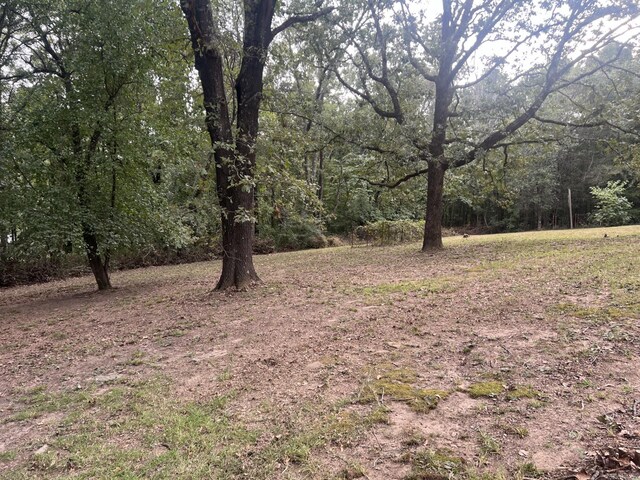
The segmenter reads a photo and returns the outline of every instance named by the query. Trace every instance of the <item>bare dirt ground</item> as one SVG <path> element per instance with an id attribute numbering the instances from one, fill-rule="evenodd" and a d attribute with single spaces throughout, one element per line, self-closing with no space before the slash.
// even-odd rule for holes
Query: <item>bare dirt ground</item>
<path id="1" fill-rule="evenodd" d="M 265 283 L 247 292 L 212 293 L 220 265 L 215 262 L 127 271 L 113 274 L 114 291 L 97 294 L 90 277 L 0 290 L 0 478 L 144 478 L 395 479 L 618 478 L 640 478 L 635 466 L 640 460 L 640 226 L 446 239 L 444 252 L 421 254 L 417 246 L 338 248 L 257 257 L 257 269 Z"/>

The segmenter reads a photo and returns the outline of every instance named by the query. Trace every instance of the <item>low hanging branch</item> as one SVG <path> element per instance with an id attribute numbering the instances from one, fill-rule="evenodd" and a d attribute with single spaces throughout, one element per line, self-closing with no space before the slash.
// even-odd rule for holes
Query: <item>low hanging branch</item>
<path id="1" fill-rule="evenodd" d="M 373 186 L 382 187 L 390 189 L 396 188 L 406 182 L 416 177 L 424 175 L 428 172 L 428 168 L 425 168 L 406 175 L 393 182 L 389 183 L 383 182 L 378 182 L 372 181 L 368 179 L 360 177 L 360 179 L 365 181 Z"/>

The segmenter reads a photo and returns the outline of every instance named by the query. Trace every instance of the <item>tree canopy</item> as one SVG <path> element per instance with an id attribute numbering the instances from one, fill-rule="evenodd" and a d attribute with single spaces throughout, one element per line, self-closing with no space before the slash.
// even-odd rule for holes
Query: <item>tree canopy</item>
<path id="1" fill-rule="evenodd" d="M 423 249 L 442 248 L 442 227 L 483 232 L 569 226 L 568 188 L 572 191 L 574 221 L 579 225 L 640 222 L 640 54 L 637 4 L 624 0 L 498 0 L 433 2 L 370 0 L 345 1 L 203 0 L 120 0 L 76 2 L 72 0 L 6 1 L 0 8 L 0 285 L 37 279 L 68 271 L 84 257 L 102 290 L 110 287 L 109 267 L 223 256 L 224 265 L 218 288 L 243 288 L 258 278 L 251 259 L 252 252 L 327 246 L 327 236 L 353 236 L 358 227 L 379 221 L 425 221 Z"/>

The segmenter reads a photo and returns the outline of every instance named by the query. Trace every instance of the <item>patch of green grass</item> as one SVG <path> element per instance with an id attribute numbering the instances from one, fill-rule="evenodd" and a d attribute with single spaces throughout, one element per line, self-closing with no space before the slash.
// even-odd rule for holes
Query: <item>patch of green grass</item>
<path id="1" fill-rule="evenodd" d="M 86 390 L 77 390 L 66 392 L 48 392 L 45 387 L 41 386 L 27 391 L 20 400 L 21 405 L 18 411 L 4 420 L 4 423 L 19 422 L 38 418 L 46 414 L 65 410 L 69 408 L 82 408 L 89 404 L 91 396 Z"/>
<path id="2" fill-rule="evenodd" d="M 127 365 L 132 366 L 139 366 L 144 364 L 146 355 L 145 352 L 139 351 L 135 351 L 130 358 L 126 363 Z"/>
<path id="3" fill-rule="evenodd" d="M 31 402 L 39 402 L 40 409 L 55 410 L 67 416 L 63 432 L 48 441 L 49 449 L 45 452 L 34 456 L 29 464 L 19 467 L 16 478 L 53 478 L 65 475 L 70 467 L 84 478 L 108 479 L 113 478 L 152 478 L 164 479 L 179 478 L 187 474 L 192 478 L 231 478 L 242 473 L 242 453 L 257 440 L 257 433 L 249 430 L 226 413 L 226 397 L 214 397 L 204 402 L 183 403 L 170 398 L 167 381 L 159 379 L 115 388 L 106 392 L 81 395 L 77 392 L 53 395 L 41 390 L 27 399 Z"/>
<path id="4" fill-rule="evenodd" d="M 57 468 L 61 467 L 58 456 L 55 452 L 49 451 L 41 453 L 35 453 L 32 457 L 31 462 L 32 460 L 31 468 L 34 470 L 44 472 L 52 472 Z"/>
<path id="5" fill-rule="evenodd" d="M 448 280 L 440 279 L 427 279 L 429 280 L 406 281 L 382 284 L 362 288 L 362 293 L 367 296 L 381 295 L 417 293 L 425 295 L 443 293 L 455 291 L 455 287 Z"/>
<path id="6" fill-rule="evenodd" d="M 546 402 L 539 400 L 532 400 L 526 404 L 530 408 L 535 409 L 539 409 L 543 408 L 546 404 Z"/>
<path id="7" fill-rule="evenodd" d="M 329 412 L 318 412 L 312 406 L 304 418 L 298 418 L 293 425 L 288 422 L 282 432 L 275 435 L 276 440 L 252 456 L 253 473 L 251 478 L 272 478 L 268 473 L 273 471 L 276 465 L 293 464 L 303 470 L 316 471 L 311 457 L 314 449 L 320 448 L 328 444 L 334 444 L 341 449 L 352 446 L 358 439 L 362 438 L 371 427 L 381 423 L 388 423 L 388 409 L 382 406 L 377 407 L 368 412 L 357 412 L 353 410 L 345 410 L 340 406 L 336 406 L 334 410 Z"/>
<path id="8" fill-rule="evenodd" d="M 374 409 L 368 414 L 365 417 L 365 422 L 367 425 L 382 424 L 389 424 L 390 420 L 389 417 L 389 409 L 382 404 Z"/>
<path id="9" fill-rule="evenodd" d="M 300 464 L 308 460 L 309 456 L 311 452 L 311 445 L 309 445 L 309 442 L 305 442 L 303 438 L 296 437 L 286 445 L 283 451 L 283 457 L 288 461 L 295 464 Z"/>
<path id="10" fill-rule="evenodd" d="M 402 443 L 405 447 L 416 447 L 422 445 L 426 441 L 426 437 L 420 431 L 416 430 L 407 430 L 409 431 L 403 432 L 403 436 Z"/>
<path id="11" fill-rule="evenodd" d="M 629 385 L 625 385 L 623 386 L 622 386 L 621 390 L 624 395 L 630 395 L 634 393 L 635 391 L 635 389 Z"/>
<path id="12" fill-rule="evenodd" d="M 593 382 L 591 380 L 587 379 L 582 379 L 576 383 L 577 386 L 586 389 L 593 388 L 594 386 Z"/>
<path id="13" fill-rule="evenodd" d="M 425 480 L 441 478 L 459 478 L 465 471 L 465 463 L 463 459 L 452 452 L 447 450 L 426 450 L 420 450 L 408 456 L 407 459 L 411 465 L 411 472 L 405 478 L 405 480 Z"/>
<path id="14" fill-rule="evenodd" d="M 571 303 L 561 303 L 555 306 L 554 310 L 560 313 L 574 317 L 591 321 L 598 324 L 608 322 L 614 320 L 618 320 L 627 316 L 628 312 L 624 309 L 618 307 L 608 306 L 601 306 L 587 307 L 578 305 Z"/>
<path id="15" fill-rule="evenodd" d="M 498 440 L 491 436 L 489 433 L 480 431 L 478 435 L 478 443 L 480 448 L 480 452 L 482 456 L 493 455 L 499 455 L 501 451 L 501 446 Z"/>
<path id="16" fill-rule="evenodd" d="M 517 436 L 521 438 L 525 438 L 530 434 L 527 428 L 523 426 L 510 424 L 499 424 L 498 426 L 505 434 L 510 435 Z"/>
<path id="17" fill-rule="evenodd" d="M 15 459 L 17 454 L 13 451 L 7 450 L 8 451 L 4 451 L 0 452 L 0 462 L 4 463 L 9 462 Z"/>
<path id="18" fill-rule="evenodd" d="M 351 411 L 339 411 L 327 417 L 321 417 L 322 423 L 316 427 L 317 435 L 333 443 L 340 444 L 349 444 L 353 439 L 373 426 L 380 424 L 389 424 L 389 409 L 383 406 L 379 406 L 366 413 L 359 413 Z"/>
<path id="19" fill-rule="evenodd" d="M 375 380 L 369 380 L 365 382 L 357 399 L 359 403 L 366 404 L 378 402 L 382 403 L 387 399 L 406 403 L 411 409 L 419 413 L 424 413 L 436 408 L 440 400 L 446 399 L 449 395 L 449 392 L 437 389 L 425 389 L 417 387 L 413 385 L 417 380 L 417 375 L 414 371 L 407 369 L 391 369 L 378 374 Z"/>
<path id="20" fill-rule="evenodd" d="M 475 383 L 468 387 L 466 391 L 471 398 L 492 397 L 496 397 L 505 391 L 505 387 L 501 382 L 497 381 L 488 381 L 482 382 Z"/>

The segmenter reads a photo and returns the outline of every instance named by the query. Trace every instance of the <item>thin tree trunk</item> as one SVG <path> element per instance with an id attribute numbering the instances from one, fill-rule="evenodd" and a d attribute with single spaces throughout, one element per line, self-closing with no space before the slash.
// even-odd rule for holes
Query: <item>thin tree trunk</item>
<path id="1" fill-rule="evenodd" d="M 98 243 L 96 235 L 92 232 L 91 232 L 87 226 L 83 226 L 83 238 L 87 255 L 88 261 L 95 278 L 99 290 L 107 290 L 112 288 L 108 272 L 108 260 L 103 258 L 98 252 Z"/>
<path id="2" fill-rule="evenodd" d="M 77 168 L 75 177 L 78 188 L 77 197 L 80 208 L 86 212 L 89 207 L 89 199 L 85 188 L 86 172 L 91 163 L 92 156 L 98 145 L 101 134 L 100 127 L 96 128 L 92 134 L 87 152 L 83 155 L 81 131 L 77 123 L 72 123 L 71 128 L 73 149 L 74 155 L 78 161 L 83 162 Z M 94 227 L 82 221 L 82 228 L 83 241 L 89 264 L 97 284 L 98 290 L 103 291 L 112 288 L 108 272 L 109 268 L 108 252 L 103 257 L 99 254 L 98 241 Z M 71 96 L 73 87 L 70 73 L 64 71 L 65 91 Z M 112 169 L 112 181 L 111 200 L 115 203 L 115 171 Z M 104 110 L 108 110 L 110 102 Z"/>
<path id="3" fill-rule="evenodd" d="M 443 248 L 442 237 L 443 194 L 444 176 L 447 167 L 442 163 L 438 161 L 430 161 L 428 169 L 427 204 L 426 211 L 424 236 L 422 250 L 425 251 Z"/>
<path id="4" fill-rule="evenodd" d="M 317 193 L 318 199 L 322 201 L 324 196 L 324 150 L 320 150 L 319 154 L 318 163 L 318 182 Z"/>
<path id="5" fill-rule="evenodd" d="M 537 214 L 537 230 L 542 230 L 542 214 L 540 209 L 538 209 Z"/>

